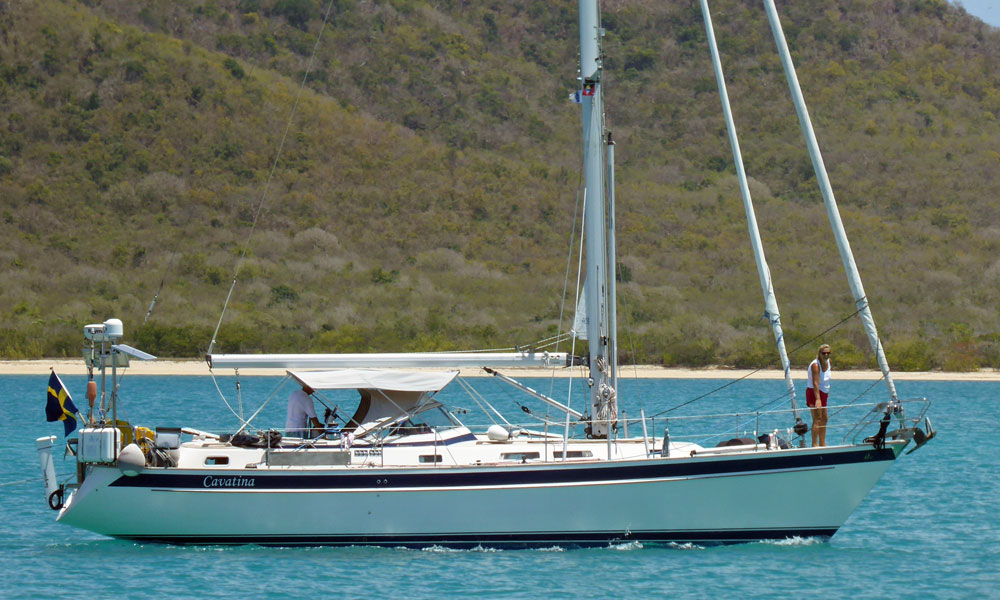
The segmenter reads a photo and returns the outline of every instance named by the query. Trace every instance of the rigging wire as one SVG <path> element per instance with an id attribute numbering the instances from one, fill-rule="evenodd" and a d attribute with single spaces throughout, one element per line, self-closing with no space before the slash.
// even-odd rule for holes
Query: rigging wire
<path id="1" fill-rule="evenodd" d="M 242 407 L 239 413 L 233 409 L 228 400 L 223 393 L 213 372 L 211 379 L 219 395 L 227 409 L 241 422 L 241 429 L 250 423 L 249 421 L 244 419 L 242 412 Z"/>
<path id="2" fill-rule="evenodd" d="M 158 298 L 164 286 L 166 277 L 163 276 L 159 285 L 150 304 L 143 320 L 135 336 L 135 340 L 141 340 L 141 335 L 153 311 Z M 117 380 L 113 393 L 117 394 L 127 373 L 127 368 L 122 368 L 121 373 Z M 167 265 L 166 271 L 169 271 L 175 260 L 177 254 L 175 251 Z"/>
<path id="3" fill-rule="evenodd" d="M 278 392 L 291 377 L 292 376 L 286 374 L 276 386 L 271 393 L 260 406 L 244 423 L 234 435 L 234 436 L 243 432 L 246 428 L 250 424 L 278 393 Z M 213 375 L 213 381 L 215 378 L 213 373 Z"/>
<path id="4" fill-rule="evenodd" d="M 639 380 L 638 370 L 636 362 L 636 353 L 634 340 L 632 332 L 631 322 L 629 318 L 629 314 L 627 302 L 627 297 L 625 294 L 621 294 L 622 302 L 625 314 L 625 329 L 626 335 L 629 341 L 629 346 L 632 358 L 633 379 L 637 381 Z M 641 397 L 638 402 L 641 409 L 642 407 Z"/>
<path id="5" fill-rule="evenodd" d="M 871 383 L 867 388 L 846 404 L 839 407 L 838 411 L 831 413 L 830 416 L 834 416 L 844 409 L 849 407 L 862 398 L 876 386 L 876 385 L 884 380 L 884 376 Z M 757 406 L 754 410 L 759 411 L 766 409 L 780 401 L 787 400 L 789 393 L 787 391 L 762 405 Z"/>
<path id="6" fill-rule="evenodd" d="M 312 70 L 314 61 L 334 4 L 334 0 L 330 0 L 325 11 L 322 24 L 306 66 L 299 89 L 288 118 L 267 178 L 263 185 L 252 223 L 235 268 L 231 285 L 228 292 L 206 354 L 212 353 L 226 312 L 248 252 L 253 235 L 267 199 L 268 191 L 277 169 L 289 133 L 307 82 Z M 270 401 L 277 392 L 277 388 L 248 420 L 243 418 L 242 409 L 238 414 L 231 406 L 220 388 L 214 371 L 210 367 L 209 372 L 220 398 L 233 415 L 237 417 L 241 425 L 239 432 L 243 431 L 257 415 Z M 285 382 L 284 378 L 279 386 Z"/>
<path id="7" fill-rule="evenodd" d="M 584 181 L 584 156 L 582 150 L 579 155 L 578 178 L 573 215 L 570 225 L 570 237 L 567 250 L 567 259 L 564 277 L 564 285 L 561 297 L 558 324 L 561 329 L 565 315 L 568 287 L 576 236 L 577 222 L 581 221 L 580 229 L 582 242 L 583 233 L 581 200 L 583 199 Z M 572 335 L 571 331 L 557 334 L 560 340 L 567 339 Z M 555 350 L 558 351 L 558 343 Z"/>
<path id="8" fill-rule="evenodd" d="M 42 475 L 20 480 L 5 482 L 0 483 L 0 487 L 4 487 L 12 485 L 35 482 L 40 480 L 44 481 L 45 477 Z M 69 473 L 56 475 L 56 479 L 66 479 L 75 475 L 75 473 Z"/>
<path id="9" fill-rule="evenodd" d="M 845 405 L 840 406 L 837 410 L 830 415 L 830 417 L 834 416 L 838 414 L 846 408 L 851 406 L 863 397 L 878 384 L 884 380 L 885 376 L 884 375 L 878 379 L 868 386 L 864 391 L 849 402 Z"/>
<path id="10" fill-rule="evenodd" d="M 503 415 L 492 406 L 485 398 L 485 397 L 469 384 L 461 377 L 457 377 L 456 380 L 459 384 L 469 395 L 473 400 L 492 422 L 494 424 L 498 424 L 496 418 L 495 420 L 494 415 L 509 426 L 510 424 Z M 483 404 L 490 409 L 485 408 Z"/>
<path id="11" fill-rule="evenodd" d="M 663 415 L 703 399 L 744 380 L 761 371 L 765 367 L 760 367 L 749 372 L 743 376 L 729 382 L 710 391 L 675 406 L 652 415 L 654 417 Z M 814 342 L 831 331 L 839 327 L 852 318 L 862 312 L 862 309 L 858 309 L 835 324 L 801 344 L 788 353 L 793 354 L 798 351 Z"/>
<path id="12" fill-rule="evenodd" d="M 217 339 L 218 333 L 238 279 L 241 270 L 245 261 L 256 226 L 266 201 L 269 187 L 279 164 L 282 152 L 304 90 L 313 66 L 320 42 L 334 4 L 334 0 L 329 1 L 321 27 L 303 75 L 299 90 L 292 108 L 267 179 L 264 183 L 259 202 L 248 234 L 235 269 L 231 286 L 227 294 L 218 322 L 211 339 L 207 354 L 211 354 Z"/>
<path id="13" fill-rule="evenodd" d="M 165 277 L 163 277 L 156 291 L 149 307 L 140 327 L 140 332 L 144 328 L 148 321 L 152 313 L 159 295 L 163 288 L 165 281 Z"/>
<path id="14" fill-rule="evenodd" d="M 576 225 L 579 218 L 580 224 L 580 251 L 582 260 L 583 229 L 584 211 L 581 200 L 585 203 L 584 170 L 585 157 L 582 147 L 579 155 L 578 178 L 573 215 L 570 225 L 570 237 L 567 250 L 567 261 L 564 276 L 564 286 L 561 296 L 558 320 L 558 329 L 562 327 L 565 314 L 566 303 L 573 251 L 575 244 Z M 554 351 L 558 352 L 560 342 L 566 339 L 571 339 L 570 358 L 570 363 L 575 352 L 576 336 L 570 326 L 570 331 L 557 333 Z M 571 367 L 569 383 L 567 387 L 567 396 L 566 405 L 571 407 L 573 384 L 573 371 Z M 570 426 L 569 413 L 566 413 L 564 440 L 564 461 L 566 453 L 565 447 L 568 440 Z M 553 397 L 555 388 L 555 371 L 550 372 L 549 385 L 549 396 Z M 549 414 L 547 406 L 543 421 L 547 432 L 549 424 Z M 577 299 L 579 290 L 579 277 L 580 269 L 578 265 L 577 284 Z M 552 425 L 559 425 L 554 421 Z"/>
<path id="15" fill-rule="evenodd" d="M 567 253 L 567 264 L 564 277 L 564 286 L 561 299 L 558 324 L 561 328 L 565 315 L 566 299 L 575 240 L 576 225 L 578 218 L 582 220 L 581 207 L 581 198 L 583 195 L 583 157 L 581 152 L 579 170 L 578 183 L 572 222 L 571 223 L 571 233 Z M 582 239 L 582 222 L 581 224 L 581 241 Z M 560 331 L 559 335 L 563 335 Z"/>

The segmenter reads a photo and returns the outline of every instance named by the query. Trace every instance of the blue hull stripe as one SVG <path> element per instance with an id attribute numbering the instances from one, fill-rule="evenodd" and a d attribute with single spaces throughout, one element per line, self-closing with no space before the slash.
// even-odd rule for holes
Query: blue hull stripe
<path id="1" fill-rule="evenodd" d="M 708 531 L 642 531 L 638 532 L 604 531 L 580 532 L 521 532 L 503 533 L 487 532 L 454 534 L 360 535 L 315 535 L 297 536 L 279 535 L 271 536 L 251 535 L 247 536 L 197 535 L 115 536 L 144 541 L 181 544 L 250 544 L 284 546 L 350 546 L 359 545 L 418 548 L 438 545 L 454 548 L 496 547 L 501 548 L 541 548 L 554 546 L 583 547 L 597 547 L 630 542 L 640 542 L 649 544 L 692 543 L 707 545 L 742 543 L 764 540 L 777 540 L 795 537 L 808 538 L 830 538 L 838 528 L 801 528 L 792 529 L 730 530 Z"/>
<path id="2" fill-rule="evenodd" d="M 414 488 L 461 488 L 466 487 L 596 483 L 617 481 L 707 476 L 808 468 L 824 468 L 857 463 L 895 460 L 895 453 L 890 449 L 865 448 L 854 451 L 823 454 L 815 453 L 790 455 L 775 454 L 759 458 L 737 459 L 699 458 L 681 461 L 650 461 L 642 463 L 607 463 L 602 465 L 557 463 L 460 468 L 384 469 L 362 472 L 358 470 L 299 472 L 258 471 L 251 469 L 211 469 L 193 473 L 189 470 L 162 469 L 148 470 L 133 477 L 123 476 L 111 483 L 110 487 L 231 490 L 238 489 L 268 490 L 327 489 L 332 490 Z"/>

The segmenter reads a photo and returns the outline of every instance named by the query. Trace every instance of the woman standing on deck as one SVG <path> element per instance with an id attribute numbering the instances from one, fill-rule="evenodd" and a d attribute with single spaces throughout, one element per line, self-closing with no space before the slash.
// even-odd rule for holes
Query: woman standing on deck
<path id="1" fill-rule="evenodd" d="M 806 402 L 811 412 L 813 425 L 811 431 L 812 446 L 826 446 L 826 427 L 828 418 L 827 407 L 831 378 L 830 347 L 827 343 L 819 347 L 816 359 L 809 364 L 807 375 Z"/>

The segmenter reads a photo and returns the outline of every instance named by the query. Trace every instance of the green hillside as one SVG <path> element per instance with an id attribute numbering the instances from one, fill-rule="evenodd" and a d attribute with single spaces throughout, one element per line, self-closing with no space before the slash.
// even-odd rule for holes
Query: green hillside
<path id="1" fill-rule="evenodd" d="M 575 1 L 152 0 L 145 2 L 38 0 L 0 6 L 0 358 L 77 356 L 82 324 L 120 317 L 130 342 L 161 356 L 198 356 L 207 348 L 247 239 L 252 239 L 215 350 L 351 352 L 489 348 L 528 344 L 569 327 L 572 301 L 562 299 L 580 185 L 579 108 L 565 99 L 577 85 Z M 890 361 L 895 368 L 964 370 L 1000 364 L 1000 33 L 942 0 L 815 0 L 778 5 L 846 226 Z M 608 122 L 615 135 L 623 360 L 654 364 L 764 366 L 777 362 L 759 288 L 697 1 L 605 3 Z M 811 361 L 818 335 L 853 314 L 854 308 L 763 10 L 757 0 L 721 0 L 711 3 L 733 106 L 789 348 L 797 365 Z M 874 364 L 856 317 L 824 334 L 843 367 Z"/>

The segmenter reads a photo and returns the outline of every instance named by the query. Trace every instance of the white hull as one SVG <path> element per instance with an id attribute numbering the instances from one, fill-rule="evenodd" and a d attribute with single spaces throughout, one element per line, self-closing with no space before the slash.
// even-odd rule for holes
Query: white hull
<path id="1" fill-rule="evenodd" d="M 517 464 L 499 466 L 378 468 L 359 466 L 325 468 L 147 469 L 137 477 L 126 477 L 115 467 L 94 467 L 59 515 L 61 522 L 109 536 L 180 543 L 229 543 L 424 546 L 494 546 L 601 545 L 623 541 L 725 543 L 803 536 L 833 536 L 894 460 L 903 443 L 897 442 L 878 452 L 870 446 L 735 452 L 721 455 L 594 462 Z"/>

